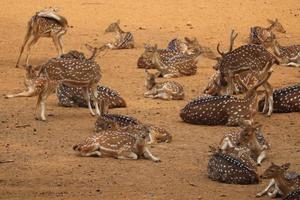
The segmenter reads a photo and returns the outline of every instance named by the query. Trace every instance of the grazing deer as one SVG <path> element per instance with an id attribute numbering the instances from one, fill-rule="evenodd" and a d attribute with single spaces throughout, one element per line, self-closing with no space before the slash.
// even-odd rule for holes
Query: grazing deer
<path id="1" fill-rule="evenodd" d="M 113 157 L 119 159 L 131 159 L 136 160 L 141 157 L 151 160 L 155 162 L 160 162 L 160 159 L 152 155 L 147 146 L 145 138 L 147 137 L 148 133 L 143 132 L 142 136 L 136 136 L 124 131 L 123 132 L 119 131 L 104 131 L 100 134 L 86 138 L 82 143 L 77 144 L 73 146 L 73 150 L 77 152 L 82 156 L 93 156 L 106 157 L 104 156 Z"/>
<path id="2" fill-rule="evenodd" d="M 41 110 L 36 119 L 46 120 L 45 113 L 45 102 L 48 96 L 53 93 L 59 83 L 63 83 L 67 85 L 79 87 L 83 89 L 91 115 L 95 115 L 91 106 L 90 94 L 92 91 L 92 96 L 94 97 L 94 101 L 97 114 L 100 114 L 97 97 L 97 85 L 101 78 L 100 67 L 95 61 L 95 58 L 98 53 L 107 48 L 104 46 L 102 47 L 93 49 L 93 53 L 91 57 L 87 59 L 76 59 L 72 55 L 49 59 L 47 62 L 37 67 L 38 71 L 34 70 L 31 66 L 26 66 L 26 75 L 25 84 L 27 87 L 27 91 L 11 95 L 6 95 L 6 98 L 21 97 L 25 97 L 38 96 L 37 105 L 37 110 L 40 106 Z M 91 47 L 87 45 L 88 48 L 92 48 Z"/>
<path id="3" fill-rule="evenodd" d="M 27 32 L 24 39 L 17 62 L 16 67 L 19 67 L 20 60 L 25 47 L 27 43 L 26 65 L 30 64 L 29 63 L 29 59 L 31 47 L 42 37 L 51 37 L 59 55 L 61 55 L 64 53 L 63 51 L 62 36 L 66 34 L 67 30 L 69 27 L 67 20 L 62 15 L 57 14 L 57 10 L 52 8 L 48 8 L 40 11 L 35 14 L 29 21 L 27 27 Z"/>
<path id="4" fill-rule="evenodd" d="M 57 87 L 56 93 L 59 103 L 57 103 L 61 106 L 68 107 L 80 106 L 78 107 L 88 107 L 83 92 L 81 88 L 68 86 L 64 84 L 59 84 L 58 89 Z M 115 108 L 126 107 L 126 103 L 124 99 L 120 96 L 118 92 L 108 87 L 98 85 L 97 88 L 97 92 L 98 100 L 103 99 L 109 102 L 109 108 Z"/>
<path id="5" fill-rule="evenodd" d="M 114 39 L 114 42 L 106 44 L 111 49 L 130 49 L 134 48 L 134 41 L 133 34 L 130 32 L 124 32 L 120 27 L 120 20 L 118 20 L 118 21 L 111 24 L 106 28 L 105 33 L 109 33 L 113 32 L 117 34 L 116 35 Z"/>
<path id="6" fill-rule="evenodd" d="M 160 73 L 154 74 L 148 72 L 148 70 L 144 70 L 147 76 L 146 80 L 145 85 L 148 91 L 144 93 L 144 97 L 149 98 L 158 98 L 166 100 L 180 100 L 184 99 L 184 90 L 182 85 L 177 82 L 173 81 L 166 81 L 157 83 L 155 79 L 160 75 Z"/>
<path id="7" fill-rule="evenodd" d="M 266 151 L 271 147 L 265 139 L 261 130 L 261 125 L 257 123 L 253 123 L 252 121 L 248 120 L 242 120 L 240 126 L 242 130 L 238 132 L 228 133 L 224 135 L 221 141 L 219 146 L 222 151 L 226 151 L 229 148 L 234 148 L 238 149 L 244 147 L 248 148 L 251 152 L 251 157 L 256 160 L 257 165 L 261 165 L 261 163 L 266 156 Z"/>
<path id="8" fill-rule="evenodd" d="M 223 153 L 219 151 L 215 151 L 211 157 L 208 163 L 208 167 L 207 169 L 208 173 L 208 177 L 212 180 L 231 184 L 255 184 L 259 182 L 259 178 L 255 167 L 251 165 L 251 159 L 249 155 L 246 151 L 233 152 L 227 153 Z M 246 163 L 243 159 L 247 159 Z"/>
<path id="9" fill-rule="evenodd" d="M 287 87 L 274 90 L 273 95 L 274 102 L 273 107 L 273 112 L 278 113 L 279 113 L 300 112 L 300 86 L 299 84 L 297 85 L 289 86 Z M 259 111 L 262 111 L 264 106 L 265 100 L 264 98 L 260 100 L 258 104 L 259 106 Z"/>
<path id="10" fill-rule="evenodd" d="M 223 86 L 227 86 L 227 94 L 232 95 L 234 90 L 234 84 L 233 82 L 235 74 L 238 74 L 242 72 L 246 72 L 253 73 L 253 75 L 259 77 L 259 76 L 267 65 L 273 66 L 273 64 L 280 64 L 277 58 L 266 50 L 265 48 L 259 45 L 244 45 L 240 47 L 233 50 L 233 45 L 234 41 L 238 34 L 234 34 L 234 31 L 232 31 L 230 39 L 230 47 L 228 52 L 226 53 L 221 52 L 219 48 L 219 43 L 217 47 L 217 50 L 221 56 L 221 58 L 218 58 L 218 61 L 214 68 L 220 71 L 221 75 L 220 81 Z M 272 96 L 273 91 L 271 85 L 266 81 L 263 85 L 266 92 L 266 97 L 267 95 L 266 102 L 264 111 L 265 113 L 268 105 L 268 116 L 270 116 L 272 112 L 273 101 Z"/>
<path id="11" fill-rule="evenodd" d="M 147 138 L 146 139 L 148 143 L 149 144 L 165 142 L 171 142 L 172 138 L 172 136 L 169 132 L 162 128 L 149 124 L 145 124 L 141 122 L 135 118 L 129 116 L 114 114 L 109 114 L 108 111 L 108 105 L 106 101 L 102 100 L 100 103 L 100 110 L 101 114 L 97 119 L 96 123 L 95 124 L 95 131 L 99 133 L 99 132 L 107 130 L 124 131 L 129 132 L 133 134 L 138 135 L 143 132 L 141 129 L 145 130 L 147 129 L 149 134 Z"/>
<path id="12" fill-rule="evenodd" d="M 250 89 L 248 89 L 247 93 L 243 99 L 227 95 L 221 96 L 213 96 L 199 97 L 195 99 L 190 102 L 181 110 L 180 115 L 181 119 L 186 122 L 194 124 L 215 125 L 237 126 L 242 119 L 251 120 L 256 111 L 257 105 L 257 99 L 258 93 L 256 90 L 257 88 L 266 82 L 271 75 L 270 65 L 267 65 L 264 74 L 264 78 L 254 86 Z M 244 85 L 237 74 L 236 77 L 240 82 L 241 85 Z"/>
<path id="13" fill-rule="evenodd" d="M 145 50 L 144 54 L 152 61 L 152 63 L 161 74 L 164 78 L 178 77 L 183 76 L 188 76 L 196 74 L 197 70 L 197 60 L 195 56 L 189 57 L 191 56 L 186 56 L 181 53 L 170 51 L 169 53 L 165 54 L 161 54 L 157 47 L 157 45 L 153 46 L 145 46 Z"/>
<path id="14" fill-rule="evenodd" d="M 250 29 L 250 43 L 253 44 L 259 44 L 257 45 L 263 44 L 268 41 L 269 38 L 273 37 L 273 35 L 272 31 L 276 31 L 282 33 L 286 33 L 286 31 L 278 20 L 279 19 L 275 19 L 275 21 L 268 19 L 267 19 L 270 24 L 271 24 L 270 26 L 266 28 L 258 26 L 252 27 Z"/>
<path id="15" fill-rule="evenodd" d="M 277 196 L 278 195 L 285 197 L 285 196 L 299 188 L 300 188 L 300 176 L 298 173 L 292 172 L 287 171 L 290 166 L 290 163 L 282 164 L 284 165 L 279 166 L 273 163 L 272 163 L 270 167 L 264 171 L 262 175 L 261 174 L 261 178 L 266 179 L 271 179 L 271 180 L 268 186 L 262 191 L 256 194 L 257 197 L 260 197 L 266 194 L 273 198 Z M 271 192 L 270 189 L 274 189 Z"/>

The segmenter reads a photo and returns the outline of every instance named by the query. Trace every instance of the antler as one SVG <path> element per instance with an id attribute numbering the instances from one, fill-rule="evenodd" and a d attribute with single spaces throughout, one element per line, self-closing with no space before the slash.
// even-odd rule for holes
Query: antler
<path id="1" fill-rule="evenodd" d="M 220 51 L 219 46 L 220 48 L 220 43 L 218 43 L 217 47 L 217 51 L 222 57 L 226 54 L 225 53 Z"/>
<path id="2" fill-rule="evenodd" d="M 233 48 L 234 40 L 237 38 L 238 34 L 237 32 L 236 34 L 234 30 L 231 31 L 230 40 L 230 44 L 229 51 L 227 52 L 231 52 Z"/>

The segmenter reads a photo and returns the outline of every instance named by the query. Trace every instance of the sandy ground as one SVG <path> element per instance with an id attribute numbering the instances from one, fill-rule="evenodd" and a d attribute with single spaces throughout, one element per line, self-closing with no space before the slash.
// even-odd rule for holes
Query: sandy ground
<path id="1" fill-rule="evenodd" d="M 58 6 L 63 14 L 74 28 L 69 30 L 64 40 L 66 50 L 75 49 L 90 53 L 84 48 L 85 43 L 100 45 L 111 39 L 113 35 L 102 35 L 106 26 L 114 20 L 121 19 L 122 27 L 133 32 L 137 48 L 130 50 L 110 51 L 103 57 L 96 58 L 103 70 L 102 83 L 119 91 L 127 101 L 129 107 L 111 110 L 111 113 L 127 114 L 136 117 L 142 121 L 155 124 L 164 127 L 174 135 L 174 141 L 169 144 L 156 145 L 151 148 L 152 153 L 161 158 L 162 163 L 156 163 L 146 160 L 130 161 L 107 158 L 84 158 L 76 156 L 72 150 L 72 145 L 92 134 L 96 118 L 90 116 L 85 108 L 58 108 L 56 96 L 52 95 L 47 102 L 47 113 L 54 116 L 48 116 L 48 122 L 34 121 L 35 98 L 6 99 L 2 98 L 0 102 L 0 160 L 13 159 L 13 163 L 0 164 L 0 199 L 156 199 L 238 199 L 242 200 L 253 199 L 256 192 L 263 188 L 267 181 L 257 185 L 244 186 L 220 184 L 207 179 L 206 170 L 209 153 L 208 145 L 217 144 L 224 132 L 235 129 L 221 126 L 210 127 L 185 124 L 179 119 L 179 110 L 191 99 L 199 95 L 205 86 L 209 76 L 213 71 L 212 66 L 215 61 L 204 58 L 199 59 L 198 72 L 195 76 L 175 79 L 184 85 L 186 93 L 186 99 L 182 101 L 174 101 L 170 102 L 143 98 L 145 76 L 143 71 L 136 68 L 137 57 L 143 52 L 143 43 L 156 43 L 161 47 L 165 47 L 168 41 L 175 37 L 194 36 L 198 38 L 200 43 L 215 49 L 217 43 L 221 41 L 223 50 L 227 49 L 230 30 L 234 29 L 239 33 L 236 46 L 246 43 L 250 25 L 267 25 L 266 18 L 279 18 L 287 30 L 287 35 L 278 35 L 281 44 L 300 44 L 300 15 L 299 0 L 273 0 L 217 1 L 190 0 L 178 1 L 168 0 L 160 1 L 118 0 L 102 1 L 91 0 L 63 1 L 49 1 L 29 0 L 19 1 L 1 0 L 0 5 L 0 95 L 20 91 L 23 87 L 24 70 L 14 68 L 18 52 L 24 37 L 26 24 L 30 17 L 38 10 L 47 6 Z M 256 118 L 263 126 L 267 138 L 273 147 L 268 159 L 259 170 L 260 172 L 268 166 L 270 161 L 277 163 L 291 162 L 293 170 L 300 172 L 300 137 L 299 130 L 300 126 L 299 113 L 274 114 L 270 119 L 258 113 Z M 299 69 L 276 66 L 271 79 L 272 85 L 276 88 L 299 82 Z M 38 64 L 57 54 L 51 39 L 42 39 L 32 50 L 31 64 Z M 25 128 L 17 128 L 16 125 L 30 124 Z M 185 25 L 191 21 L 193 29 Z M 140 26 L 147 30 L 138 30 Z"/>

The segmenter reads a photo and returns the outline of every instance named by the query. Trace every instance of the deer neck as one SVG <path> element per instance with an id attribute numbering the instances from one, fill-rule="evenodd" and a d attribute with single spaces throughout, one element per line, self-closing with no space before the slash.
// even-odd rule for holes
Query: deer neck
<path id="1" fill-rule="evenodd" d="M 272 31 L 275 27 L 275 23 L 273 23 L 268 27 L 265 29 L 268 31 Z"/>
<path id="2" fill-rule="evenodd" d="M 284 174 L 283 172 L 274 177 L 275 181 L 277 184 L 279 188 L 284 195 L 284 196 L 286 195 L 293 190 L 292 186 L 293 186 L 286 178 L 285 180 Z"/>
<path id="3" fill-rule="evenodd" d="M 271 47 L 276 56 L 279 56 L 280 58 L 281 54 L 281 50 L 280 52 L 281 47 L 277 41 L 275 39 L 272 43 Z"/>
<path id="4" fill-rule="evenodd" d="M 161 59 L 159 52 L 155 52 L 153 55 L 152 62 L 158 69 L 165 69 L 169 67 L 165 65 Z"/>

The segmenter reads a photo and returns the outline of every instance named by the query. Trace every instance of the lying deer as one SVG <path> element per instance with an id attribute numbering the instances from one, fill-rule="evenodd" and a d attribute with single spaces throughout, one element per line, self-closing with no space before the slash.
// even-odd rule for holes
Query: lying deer
<path id="1" fill-rule="evenodd" d="M 299 52 L 295 57 L 289 58 L 288 59 L 286 64 L 283 64 L 287 66 L 300 67 L 300 50 Z"/>
<path id="2" fill-rule="evenodd" d="M 155 162 L 160 162 L 160 159 L 152 155 L 147 146 L 145 139 L 148 134 L 146 133 L 142 136 L 135 136 L 127 132 L 123 131 L 124 132 L 118 131 L 104 131 L 100 134 L 86 138 L 82 143 L 77 144 L 73 146 L 73 150 L 77 152 L 82 156 L 93 156 L 106 157 L 104 156 L 112 157 L 120 159 L 131 159 L 136 160 L 141 157 L 144 157 L 151 160 Z"/>
<path id="3" fill-rule="evenodd" d="M 26 72 L 25 85 L 27 86 L 27 90 L 20 93 L 10 95 L 6 95 L 6 98 L 21 97 L 27 97 L 38 96 L 37 105 L 37 110 L 40 106 L 41 110 L 39 114 L 38 113 L 37 119 L 46 120 L 45 113 L 45 102 L 48 96 L 54 92 L 58 84 L 61 83 L 68 85 L 82 88 L 84 92 L 91 115 L 95 115 L 92 108 L 91 103 L 90 95 L 91 91 L 94 99 L 95 106 L 97 114 L 100 114 L 97 97 L 97 85 L 101 78 L 100 70 L 100 66 L 95 62 L 95 58 L 98 53 L 107 48 L 104 46 L 102 47 L 93 49 L 93 53 L 91 57 L 87 59 L 80 59 L 74 58 L 73 54 L 68 56 L 63 56 L 58 58 L 54 58 L 50 59 L 45 63 L 37 67 L 38 70 L 33 70 L 31 66 L 26 66 Z"/>
<path id="4" fill-rule="evenodd" d="M 272 31 L 276 31 L 282 33 L 286 33 L 286 31 L 278 20 L 279 19 L 275 19 L 275 21 L 268 19 L 267 19 L 270 24 L 271 24 L 270 26 L 266 28 L 258 26 L 252 27 L 250 29 L 250 43 L 253 44 L 257 44 L 259 45 L 269 41 L 266 41 L 273 35 Z"/>
<path id="5" fill-rule="evenodd" d="M 146 138 L 148 144 L 158 143 L 165 142 L 171 142 L 172 138 L 172 136 L 169 132 L 162 128 L 149 124 L 145 124 L 141 122 L 135 118 L 129 116 L 114 114 L 109 114 L 108 111 L 108 105 L 106 101 L 101 101 L 100 104 L 100 110 L 101 114 L 97 119 L 96 123 L 95 124 L 95 129 L 99 134 L 99 132 L 108 130 L 123 131 L 129 132 L 135 135 L 139 136 L 140 133 L 142 133 L 141 129 L 144 129 L 148 131 L 148 135 Z"/>
<path id="6" fill-rule="evenodd" d="M 299 85 L 295 85 L 282 88 L 274 90 L 273 95 L 274 103 L 273 108 L 273 112 L 278 113 L 279 113 L 300 112 L 300 85 L 298 84 Z M 264 106 L 265 100 L 264 98 L 260 100 L 258 104 L 259 106 L 259 111 L 262 111 Z"/>
<path id="7" fill-rule="evenodd" d="M 215 125 L 221 125 L 234 126 L 238 125 L 240 121 L 244 119 L 248 120 L 252 119 L 253 115 L 256 111 L 257 107 L 257 99 L 258 93 L 256 90 L 257 88 L 265 83 L 271 75 L 270 65 L 267 64 L 265 70 L 264 74 L 264 78 L 250 89 L 249 88 L 244 98 L 239 98 L 227 95 L 221 96 L 210 96 L 200 97 L 190 102 L 181 110 L 180 115 L 183 121 L 194 124 Z M 236 75 L 237 80 L 239 80 L 240 84 L 243 85 L 242 81 L 240 80 L 239 75 Z"/>
<path id="8" fill-rule="evenodd" d="M 284 165 L 279 166 L 273 163 L 272 163 L 270 167 L 264 171 L 264 173 L 260 176 L 264 179 L 271 179 L 271 180 L 268 186 L 262 191 L 256 194 L 257 197 L 260 197 L 266 194 L 271 197 L 274 198 L 278 195 L 285 197 L 285 196 L 299 188 L 300 188 L 300 175 L 297 173 L 293 172 L 289 172 L 287 171 L 290 166 L 290 163 L 282 164 Z"/>
<path id="9" fill-rule="evenodd" d="M 246 149 L 246 151 L 236 151 L 232 150 L 231 152 L 223 153 L 219 150 L 213 152 L 213 154 L 209 160 L 207 170 L 209 178 L 215 181 L 223 182 L 231 184 L 255 184 L 259 182 L 259 178 L 255 167 L 251 165 L 251 159 L 249 154 Z"/>
<path id="10" fill-rule="evenodd" d="M 158 98 L 166 100 L 180 100 L 184 99 L 184 90 L 182 85 L 177 82 L 173 81 L 169 81 L 159 82 L 157 83 L 155 79 L 160 75 L 160 73 L 154 74 L 148 72 L 148 70 L 144 70 L 147 76 L 146 80 L 145 85 L 148 91 L 144 93 L 144 97 L 149 98 Z"/>
<path id="11" fill-rule="evenodd" d="M 245 72 L 252 73 L 254 76 L 259 77 L 263 71 L 267 64 L 268 65 L 272 66 L 279 63 L 278 59 L 270 53 L 263 47 L 259 45 L 244 45 L 240 47 L 233 50 L 233 45 L 234 41 L 238 34 L 234 34 L 234 31 L 232 31 L 230 39 L 230 47 L 228 52 L 224 53 L 219 50 L 219 43 L 217 47 L 217 50 L 221 56 L 221 58 L 218 58 L 218 63 L 213 67 L 217 70 L 219 70 L 221 75 L 220 82 L 222 85 L 227 87 L 227 94 L 232 95 L 234 90 L 234 82 L 233 82 L 235 74 L 240 74 L 238 73 Z M 268 106 L 268 116 L 270 116 L 272 112 L 273 105 L 272 92 L 273 94 L 272 86 L 266 81 L 263 85 L 266 92 L 266 107 L 263 112 L 266 112 Z"/>
<path id="12" fill-rule="evenodd" d="M 77 87 L 71 87 L 63 84 L 59 84 L 58 89 L 57 87 L 56 93 L 59 103 L 58 103 L 60 106 L 71 107 L 77 106 L 82 107 L 88 107 L 82 89 Z M 109 108 L 115 108 L 126 107 L 126 103 L 124 99 L 120 96 L 118 92 L 108 87 L 98 85 L 97 88 L 97 92 L 98 100 L 103 99 L 109 102 Z"/>
<path id="13" fill-rule="evenodd" d="M 130 32 L 124 32 L 120 27 L 120 20 L 118 20 L 118 21 L 111 24 L 106 28 L 105 33 L 109 33 L 112 32 L 116 33 L 116 35 L 114 39 L 114 42 L 106 44 L 111 49 L 130 49 L 134 48 L 134 41 L 133 34 Z"/>
<path id="14" fill-rule="evenodd" d="M 271 147 L 265 139 L 261 130 L 261 125 L 253 122 L 249 120 L 242 120 L 240 126 L 242 130 L 238 132 L 228 133 L 224 135 L 221 141 L 219 146 L 222 151 L 226 151 L 229 148 L 233 148 L 237 149 L 245 147 L 248 148 L 251 152 L 251 157 L 256 160 L 257 165 L 261 165 L 261 162 L 265 159 L 266 155 L 266 151 Z"/>
<path id="15" fill-rule="evenodd" d="M 66 34 L 67 30 L 69 27 L 67 20 L 62 16 L 58 14 L 56 9 L 51 8 L 45 9 L 38 12 L 32 17 L 28 23 L 27 28 L 27 32 L 24 39 L 17 62 L 16 67 L 19 67 L 19 63 L 23 52 L 27 43 L 27 48 L 26 65 L 30 64 L 29 63 L 29 59 L 31 47 L 42 37 L 51 37 L 59 55 L 63 54 L 62 36 Z"/>

